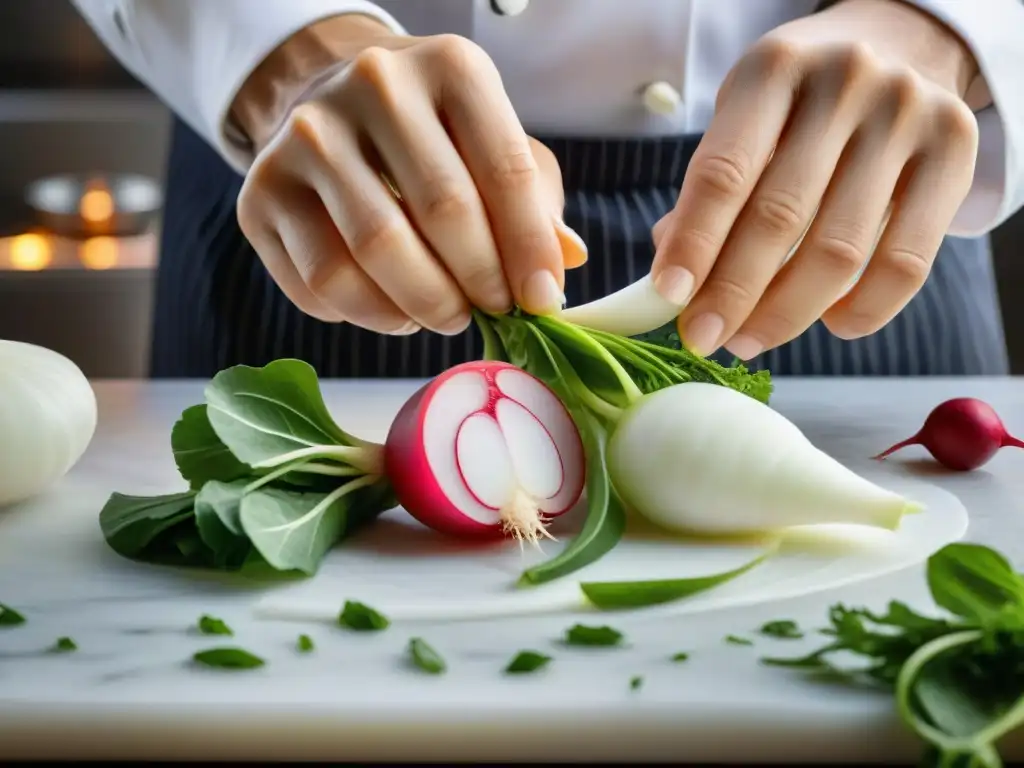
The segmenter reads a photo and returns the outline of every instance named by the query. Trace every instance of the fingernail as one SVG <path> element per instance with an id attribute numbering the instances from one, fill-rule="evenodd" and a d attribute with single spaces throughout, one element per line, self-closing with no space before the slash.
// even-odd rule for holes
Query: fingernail
<path id="1" fill-rule="evenodd" d="M 421 326 L 414 321 L 410 321 L 398 329 L 392 332 L 392 335 L 403 336 L 413 334 L 420 330 Z"/>
<path id="2" fill-rule="evenodd" d="M 556 312 L 565 304 L 565 296 L 551 272 L 546 270 L 538 270 L 525 281 L 523 288 L 524 309 L 533 314 L 548 314 Z"/>
<path id="3" fill-rule="evenodd" d="M 696 317 L 686 326 L 684 336 L 687 348 L 698 355 L 705 356 L 716 350 L 719 346 L 719 339 L 724 329 L 724 320 L 722 316 L 716 313 L 705 313 Z"/>
<path id="4" fill-rule="evenodd" d="M 732 337 L 725 346 L 730 353 L 742 360 L 747 361 L 759 355 L 763 350 L 763 345 L 753 337 L 746 334 L 739 333 Z"/>
<path id="5" fill-rule="evenodd" d="M 564 263 L 567 268 L 572 268 L 580 266 L 588 261 L 588 249 L 586 244 L 578 233 L 571 228 L 561 219 L 556 216 L 555 221 L 556 234 L 562 250 Z"/>
<path id="6" fill-rule="evenodd" d="M 453 320 L 437 329 L 438 334 L 449 336 L 453 336 L 458 335 L 464 331 L 469 326 L 470 318 L 465 316 L 457 316 Z"/>
<path id="7" fill-rule="evenodd" d="M 666 301 L 681 306 L 687 303 L 693 290 L 695 279 L 693 274 L 687 269 L 677 266 L 669 266 L 662 269 L 655 279 L 654 284 L 657 291 Z"/>

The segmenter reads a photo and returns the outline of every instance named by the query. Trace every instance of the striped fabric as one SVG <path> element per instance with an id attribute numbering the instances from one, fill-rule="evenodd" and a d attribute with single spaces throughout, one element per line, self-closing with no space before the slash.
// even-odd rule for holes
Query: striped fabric
<path id="1" fill-rule="evenodd" d="M 236 225 L 235 204 L 242 180 L 189 127 L 176 123 L 168 170 L 167 195 L 156 301 L 151 372 L 157 378 L 208 377 L 233 364 L 262 365 L 279 357 L 298 357 L 311 363 L 322 377 L 428 377 L 481 353 L 475 329 L 455 338 L 426 333 L 403 337 L 385 337 L 346 325 L 324 324 L 297 311 L 276 287 Z M 1009 369 L 987 239 L 946 239 L 926 286 L 898 317 L 873 337 L 851 341 L 835 340 L 819 322 L 797 339 L 754 360 L 753 367 L 767 366 L 775 375 L 1005 375 Z M 561 163 L 566 187 L 566 222 L 582 235 L 591 252 L 588 264 L 567 274 L 566 294 L 571 305 L 604 296 L 647 273 L 653 256 L 649 229 L 673 205 L 697 137 L 635 140 L 546 139 Z"/>

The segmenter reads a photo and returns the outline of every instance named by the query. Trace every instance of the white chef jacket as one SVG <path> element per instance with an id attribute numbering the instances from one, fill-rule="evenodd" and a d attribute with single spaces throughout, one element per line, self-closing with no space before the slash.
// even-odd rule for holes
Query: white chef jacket
<path id="1" fill-rule="evenodd" d="M 396 31 L 422 35 L 450 32 L 471 38 L 492 56 L 523 126 L 530 132 L 545 135 L 623 137 L 652 136 L 702 132 L 713 114 L 716 93 L 726 73 L 755 40 L 778 25 L 813 12 L 820 0 L 382 0 L 376 3 L 365 0 L 72 0 L 112 53 L 243 174 L 253 159 L 245 146 L 233 139 L 226 120 L 235 94 L 258 63 L 291 34 L 318 20 L 351 11 L 375 17 Z M 973 187 L 956 216 L 951 234 L 984 235 L 1024 205 L 1024 2 L 1020 0 L 906 0 L 944 21 L 965 40 L 978 62 L 994 104 L 979 113 L 980 145 Z"/>

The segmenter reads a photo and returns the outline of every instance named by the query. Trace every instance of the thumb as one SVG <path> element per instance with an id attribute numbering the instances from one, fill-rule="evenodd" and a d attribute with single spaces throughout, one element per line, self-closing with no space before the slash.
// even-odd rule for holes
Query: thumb
<path id="1" fill-rule="evenodd" d="M 587 247 L 582 238 L 563 221 L 564 199 L 564 190 L 560 168 L 557 159 L 548 147 L 529 136 L 531 150 L 538 166 L 542 189 L 549 202 L 556 233 L 562 250 L 564 267 L 569 269 L 578 267 L 586 263 L 588 256 Z"/>

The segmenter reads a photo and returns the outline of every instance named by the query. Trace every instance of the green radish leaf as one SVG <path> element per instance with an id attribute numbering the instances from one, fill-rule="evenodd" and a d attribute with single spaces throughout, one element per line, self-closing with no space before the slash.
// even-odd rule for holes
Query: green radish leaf
<path id="1" fill-rule="evenodd" d="M 59 637 L 50 650 L 52 653 L 66 653 L 78 650 L 78 645 L 71 637 Z"/>
<path id="2" fill-rule="evenodd" d="M 296 647 L 299 652 L 304 653 L 312 652 L 315 648 L 314 642 L 310 636 L 306 634 L 300 634 L 296 643 Z"/>
<path id="3" fill-rule="evenodd" d="M 635 691 L 640 689 L 643 685 L 644 679 L 642 676 L 633 676 L 630 681 L 630 689 Z"/>
<path id="4" fill-rule="evenodd" d="M 187 492 L 156 496 L 133 496 L 114 492 L 109 498 L 99 515 L 100 527 L 109 546 L 117 553 L 128 558 L 150 562 L 186 565 L 206 563 L 208 554 L 200 547 L 196 547 L 194 537 L 189 542 L 189 528 L 194 534 L 194 492 Z"/>
<path id="5" fill-rule="evenodd" d="M 200 665 L 216 668 L 227 669 L 254 669 L 264 666 L 264 660 L 257 656 L 241 648 L 225 647 L 210 649 L 198 652 L 193 656 L 193 660 Z"/>
<path id="6" fill-rule="evenodd" d="M 753 642 L 750 639 L 735 635 L 730 634 L 725 637 L 724 641 L 729 644 L 745 646 L 752 646 Z"/>
<path id="7" fill-rule="evenodd" d="M 944 547 L 929 558 L 927 566 L 927 579 L 932 596 L 937 604 L 957 616 L 983 625 L 998 624 L 1003 627 L 1009 623 L 1016 627 L 1024 627 L 1024 580 L 1001 554 L 987 547 L 975 544 L 955 543 Z"/>
<path id="8" fill-rule="evenodd" d="M 541 584 L 567 575 L 599 559 L 618 543 L 625 529 L 625 509 L 611 486 L 606 464 L 607 431 L 596 417 L 581 403 L 579 396 L 582 385 L 557 348 L 549 345 L 540 331 L 528 324 L 505 328 L 507 349 L 515 356 L 531 361 L 527 370 L 550 386 L 566 407 L 580 432 L 586 459 L 586 483 L 587 515 L 582 529 L 565 549 L 550 560 L 526 570 L 518 579 L 521 586 Z M 504 330 L 499 324 L 499 334 Z"/>
<path id="9" fill-rule="evenodd" d="M 723 584 L 745 573 L 763 562 L 767 555 L 763 555 L 733 570 L 712 575 L 669 580 L 660 580 L 617 582 L 593 582 L 580 584 L 581 591 L 592 604 L 603 610 L 632 609 L 666 603 L 692 596 Z"/>
<path id="10" fill-rule="evenodd" d="M 6 605 L 0 603 L 0 629 L 5 628 L 10 628 L 15 626 L 19 626 L 26 623 L 25 617 L 18 611 Z"/>
<path id="11" fill-rule="evenodd" d="M 364 476 L 348 482 L 331 493 L 303 492 L 268 486 L 263 486 L 243 496 L 240 505 L 240 521 L 243 530 L 265 561 L 278 570 L 297 570 L 309 575 L 315 574 L 324 556 L 341 539 L 360 525 L 382 512 L 382 508 L 361 508 L 357 505 L 362 498 L 375 498 L 356 495 L 355 491 L 370 485 L 372 477 Z"/>
<path id="12" fill-rule="evenodd" d="M 549 656 L 536 651 L 528 650 L 524 650 L 519 652 L 508 664 L 505 669 L 506 674 L 522 674 L 535 672 L 545 667 L 551 662 L 552 658 Z"/>
<path id="13" fill-rule="evenodd" d="M 339 625 L 357 631 L 382 631 L 390 627 L 390 619 L 371 607 L 361 602 L 348 600 L 344 605 L 339 615 L 338 620 Z"/>
<path id="14" fill-rule="evenodd" d="M 671 661 L 677 663 L 681 663 L 686 661 L 690 658 L 690 654 L 686 652 L 677 652 L 671 656 Z"/>
<path id="15" fill-rule="evenodd" d="M 228 482 L 253 474 L 252 469 L 237 459 L 214 431 L 207 415 L 207 405 L 199 404 L 186 409 L 172 429 L 171 442 L 175 462 L 182 477 L 189 483 L 192 490 L 198 491 L 208 481 Z"/>
<path id="16" fill-rule="evenodd" d="M 410 640 L 407 650 L 412 664 L 421 670 L 430 674 L 440 674 L 446 671 L 447 665 L 442 656 L 422 638 L 415 637 Z"/>
<path id="17" fill-rule="evenodd" d="M 219 635 L 232 636 L 234 633 L 226 623 L 221 619 L 208 615 L 202 615 L 197 623 L 197 627 L 200 632 L 205 635 Z"/>
<path id="18" fill-rule="evenodd" d="M 778 639 L 800 639 L 804 637 L 803 633 L 796 622 L 791 620 L 774 620 L 764 623 L 759 630 L 760 634 Z"/>
<path id="19" fill-rule="evenodd" d="M 508 355 L 502 342 L 495 330 L 489 317 L 479 310 L 473 309 L 473 318 L 483 340 L 483 352 L 482 359 L 486 361 L 493 361 L 508 362 Z"/>
<path id="20" fill-rule="evenodd" d="M 340 446 L 361 446 L 366 444 L 345 432 L 334 422 L 322 398 L 315 369 L 300 360 L 281 359 L 260 368 L 238 365 L 218 373 L 206 387 L 207 415 L 215 432 L 239 460 L 253 466 L 274 466 L 288 460 L 297 452 L 313 457 L 320 455 L 331 456 L 331 451 L 317 450 Z"/>
<path id="21" fill-rule="evenodd" d="M 620 408 L 626 408 L 642 394 L 635 383 L 607 350 L 582 328 L 552 318 L 536 317 L 530 321 L 545 338 L 548 344 L 556 346 L 579 377 L 594 394 Z"/>
<path id="22" fill-rule="evenodd" d="M 241 502 L 251 477 L 230 482 L 208 481 L 195 497 L 195 510 L 196 526 L 203 541 L 212 553 L 214 565 L 229 569 L 238 569 L 242 567 L 252 550 L 252 544 L 243 528 L 241 520 Z"/>
<path id="23" fill-rule="evenodd" d="M 592 626 L 577 624 L 567 630 L 564 639 L 565 645 L 586 646 L 617 646 L 624 640 L 624 634 L 609 626 Z"/>

